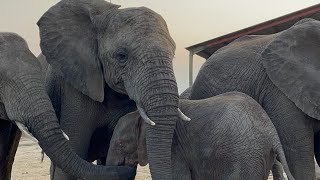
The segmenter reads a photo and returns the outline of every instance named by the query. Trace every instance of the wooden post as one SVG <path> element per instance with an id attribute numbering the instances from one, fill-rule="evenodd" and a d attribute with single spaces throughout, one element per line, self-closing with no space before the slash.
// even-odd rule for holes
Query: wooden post
<path id="1" fill-rule="evenodd" d="M 193 83 L 193 54 L 194 56 L 193 52 L 190 51 L 189 56 L 189 87 L 191 87 Z"/>

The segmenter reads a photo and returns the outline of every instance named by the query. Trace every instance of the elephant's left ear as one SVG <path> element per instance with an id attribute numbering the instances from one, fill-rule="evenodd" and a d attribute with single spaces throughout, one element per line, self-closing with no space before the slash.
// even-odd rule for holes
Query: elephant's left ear
<path id="1" fill-rule="evenodd" d="M 312 19 L 303 19 L 290 28 L 280 33 L 269 44 L 262 54 L 262 58 L 263 64 L 271 81 L 291 100 L 296 104 L 296 106 L 308 115 L 319 120 L 320 120 L 320 22 Z"/>
<path id="2" fill-rule="evenodd" d="M 41 49 L 49 64 L 54 68 L 60 69 L 64 76 L 65 80 L 71 84 L 75 88 L 94 100 L 102 102 L 104 98 L 104 84 L 102 68 L 98 57 L 97 34 L 94 24 L 97 16 L 118 10 L 119 6 L 107 2 L 103 0 L 63 0 L 50 8 L 40 19 L 36 24 L 39 26 L 41 42 L 40 43 Z"/>

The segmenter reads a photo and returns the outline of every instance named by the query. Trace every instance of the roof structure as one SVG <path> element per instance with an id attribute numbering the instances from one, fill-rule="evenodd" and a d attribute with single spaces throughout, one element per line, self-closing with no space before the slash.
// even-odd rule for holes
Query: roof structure
<path id="1" fill-rule="evenodd" d="M 195 54 L 207 59 L 216 51 L 222 47 L 227 45 L 236 39 L 245 35 L 256 35 L 273 34 L 284 30 L 290 27 L 298 21 L 305 18 L 311 18 L 315 19 L 320 20 L 320 4 L 312 6 L 292 13 L 270 20 L 250 27 L 245 28 L 241 30 L 224 35 L 204 42 L 202 42 L 186 48 L 190 52 L 189 59 L 189 84 L 191 87 L 193 80 L 192 76 L 193 72 L 193 55 Z"/>

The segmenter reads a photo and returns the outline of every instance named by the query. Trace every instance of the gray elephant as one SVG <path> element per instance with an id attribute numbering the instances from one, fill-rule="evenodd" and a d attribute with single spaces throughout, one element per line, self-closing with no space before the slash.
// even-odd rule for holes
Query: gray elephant
<path id="1" fill-rule="evenodd" d="M 146 120 L 150 125 L 146 126 L 147 140 L 147 146 L 150 163 L 151 174 L 153 179 L 172 179 L 171 164 L 171 147 L 174 128 L 179 116 L 187 120 L 178 108 L 179 102 L 178 89 L 172 66 L 172 61 L 175 49 L 175 44 L 170 35 L 166 24 L 163 18 L 152 10 L 143 7 L 139 8 L 129 8 L 119 9 L 119 6 L 100 0 L 62 0 L 47 11 L 37 23 L 40 31 L 41 47 L 42 52 L 49 64 L 46 81 L 48 93 L 56 112 L 62 128 L 69 137 L 71 146 L 80 157 L 87 160 L 90 139 L 95 129 L 106 126 L 111 135 L 119 118 L 132 111 L 136 110 L 136 106 L 141 114 L 146 115 Z M 74 179 L 74 177 L 65 174 L 58 168 L 52 167 L 52 179 Z"/>
<path id="2" fill-rule="evenodd" d="M 272 165 L 276 157 L 281 161 L 289 179 L 294 179 L 290 173 L 280 141 L 275 128 L 266 113 L 258 103 L 250 97 L 242 93 L 236 92 L 230 92 L 213 97 L 201 100 L 180 100 L 180 107 L 185 114 L 193 119 L 189 122 L 178 121 L 176 127 L 173 140 L 172 151 L 172 167 L 175 180 L 180 180 L 195 179 L 199 180 L 216 179 L 250 179 L 254 180 L 263 179 L 267 179 Z M 146 152 L 145 125 L 138 112 L 133 112 L 126 115 L 120 119 L 115 129 L 111 140 L 107 158 L 107 165 L 126 165 L 135 166 L 138 162 L 141 166 L 148 164 L 148 157 Z"/>
<path id="3" fill-rule="evenodd" d="M 285 180 L 286 178 L 284 177 L 283 170 L 281 162 L 280 162 L 276 159 L 273 165 L 271 170 L 273 175 L 273 178 L 279 180 Z M 190 87 L 185 90 L 185 91 L 180 94 L 180 99 L 190 99 L 190 95 L 191 93 L 192 87 Z M 99 144 L 98 142 L 94 142 L 95 145 L 99 147 L 100 150 L 102 147 L 106 147 L 106 145 L 102 143 Z M 94 153 L 93 149 L 91 153 L 92 158 L 96 158 L 95 154 L 96 155 L 101 155 L 101 151 L 100 153 Z M 101 133 L 102 134 L 101 130 L 97 133 Z M 98 160 L 102 160 L 104 159 L 100 159 Z M 98 135 L 97 137 L 99 137 Z M 101 142 L 101 140 L 99 141 Z"/>
<path id="4" fill-rule="evenodd" d="M 315 177 L 313 157 L 315 153 L 319 165 L 320 153 L 319 148 L 320 138 L 316 135 L 320 129 L 320 90 L 320 63 L 319 59 L 320 45 L 320 22 L 312 19 L 305 19 L 298 22 L 290 28 L 277 34 L 265 35 L 251 35 L 242 37 L 215 52 L 202 66 L 196 78 L 191 90 L 190 99 L 202 99 L 214 96 L 225 92 L 234 91 L 240 91 L 252 97 L 262 106 L 269 116 L 276 128 L 285 152 L 291 172 L 296 179 L 314 179 Z"/>
<path id="5" fill-rule="evenodd" d="M 0 71 L 1 75 L 0 82 L 0 98 L 1 100 L 0 111 L 1 118 L 0 123 L 0 162 L 1 168 L 0 175 L 1 179 L 10 179 L 11 168 L 21 131 L 17 131 L 16 125 L 22 130 L 32 134 L 39 143 L 40 146 L 55 164 L 66 172 L 71 174 L 75 177 L 89 179 L 110 178 L 112 179 L 131 178 L 135 176 L 135 169 L 128 167 L 95 166 L 83 160 L 74 153 L 63 133 L 58 123 L 58 120 L 50 100 L 46 92 L 43 82 L 41 67 L 35 56 L 31 53 L 25 40 L 18 35 L 13 33 L 0 33 Z"/>

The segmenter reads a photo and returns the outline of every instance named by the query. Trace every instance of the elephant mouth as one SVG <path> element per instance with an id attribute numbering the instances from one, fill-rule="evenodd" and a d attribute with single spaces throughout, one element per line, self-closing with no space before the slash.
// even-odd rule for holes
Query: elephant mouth
<path id="1" fill-rule="evenodd" d="M 119 162 L 117 166 L 128 166 L 133 168 L 137 168 L 138 162 L 138 161 L 133 160 L 129 158 L 124 157 L 122 161 Z"/>

